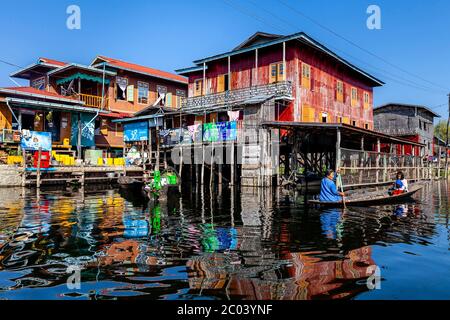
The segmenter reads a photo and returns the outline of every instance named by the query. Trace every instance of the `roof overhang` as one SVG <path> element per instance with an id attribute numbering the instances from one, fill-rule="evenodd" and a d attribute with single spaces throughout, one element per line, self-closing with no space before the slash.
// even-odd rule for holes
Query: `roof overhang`
<path id="1" fill-rule="evenodd" d="M 71 105 L 60 103 L 56 103 L 44 101 L 39 101 L 26 99 L 12 98 L 6 98 L 5 100 L 13 105 L 20 106 L 30 106 L 37 109 L 57 109 L 67 111 L 71 111 L 89 113 L 108 113 L 108 111 L 100 110 L 95 108 L 91 108 L 77 105 Z"/>
<path id="2" fill-rule="evenodd" d="M 165 116 L 165 114 L 161 113 L 157 113 L 159 114 L 148 115 L 135 117 L 119 119 L 112 120 L 113 123 L 119 123 L 134 122 L 144 120 L 154 119 L 157 118 L 161 118 Z"/>
<path id="3" fill-rule="evenodd" d="M 84 105 L 84 102 L 79 100 L 49 96 L 44 94 L 38 94 L 32 93 L 16 90 L 1 88 L 0 89 L 0 93 L 3 93 L 13 95 L 25 96 L 29 97 L 56 101 L 69 103 L 74 104 Z"/>
<path id="4" fill-rule="evenodd" d="M 48 63 L 35 63 L 10 74 L 10 77 L 22 79 L 30 79 L 32 73 L 43 76 L 50 70 L 60 68 L 61 66 Z M 37 71 L 40 69 L 48 70 L 46 71 Z"/>
<path id="5" fill-rule="evenodd" d="M 82 70 L 92 72 L 97 74 L 101 74 L 105 73 L 105 75 L 112 76 L 116 76 L 117 73 L 115 72 L 101 69 L 90 66 L 82 65 L 73 63 L 59 68 L 48 73 L 49 76 L 63 72 L 75 69 L 78 70 Z"/>
<path id="6" fill-rule="evenodd" d="M 195 72 L 203 71 L 204 69 L 203 65 L 199 66 L 190 67 L 176 70 L 175 71 L 176 73 L 182 75 L 184 75 Z M 205 70 L 209 69 L 208 68 L 205 64 Z"/>
<path id="7" fill-rule="evenodd" d="M 272 121 L 262 123 L 263 127 L 275 128 L 291 130 L 303 130 L 308 133 L 314 130 L 321 130 L 325 131 L 336 130 L 341 130 L 342 132 L 355 133 L 362 136 L 370 137 L 375 138 L 379 138 L 383 142 L 387 142 L 396 143 L 404 145 L 412 145 L 424 148 L 425 144 L 419 143 L 409 140 L 400 138 L 377 132 L 345 124 L 321 123 L 310 123 L 294 122 Z"/>

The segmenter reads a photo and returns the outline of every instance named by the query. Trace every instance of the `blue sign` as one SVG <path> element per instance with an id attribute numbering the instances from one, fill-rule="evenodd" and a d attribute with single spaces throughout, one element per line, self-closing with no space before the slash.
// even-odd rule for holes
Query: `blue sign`
<path id="1" fill-rule="evenodd" d="M 233 121 L 234 122 L 229 122 L 211 123 L 203 124 L 203 140 L 211 142 L 226 141 L 233 141 L 237 139 L 237 122 Z"/>
<path id="2" fill-rule="evenodd" d="M 124 124 L 124 140 L 125 142 L 146 141 L 148 140 L 149 132 L 148 123 L 149 122 L 146 121 L 142 122 L 137 122 Z"/>
<path id="3" fill-rule="evenodd" d="M 86 147 L 91 147 L 95 146 L 95 126 L 94 115 L 90 114 L 82 113 L 80 114 L 81 130 L 81 146 Z M 71 143 L 74 147 L 78 145 L 78 126 L 79 128 L 78 113 L 72 113 Z"/>
<path id="4" fill-rule="evenodd" d="M 29 131 L 24 133 L 23 134 L 21 140 L 21 148 L 25 150 L 32 151 L 37 151 L 40 149 L 43 151 L 52 151 L 52 134 L 49 132 L 45 132 Z"/>

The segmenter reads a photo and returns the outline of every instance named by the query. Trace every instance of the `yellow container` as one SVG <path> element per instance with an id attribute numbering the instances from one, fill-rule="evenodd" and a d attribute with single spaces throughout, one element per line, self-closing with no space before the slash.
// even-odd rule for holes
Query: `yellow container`
<path id="1" fill-rule="evenodd" d="M 122 158 L 115 158 L 114 161 L 114 165 L 117 166 L 122 166 L 124 162 L 123 160 L 125 159 Z"/>
<path id="2" fill-rule="evenodd" d="M 103 165 L 103 159 L 102 158 L 98 158 L 97 163 L 99 165 Z"/>
<path id="3" fill-rule="evenodd" d="M 20 156 L 8 156 L 7 160 L 7 164 L 9 165 L 22 164 L 23 162 L 23 158 Z"/>
<path id="4" fill-rule="evenodd" d="M 115 159 L 111 158 L 107 158 L 107 164 L 108 166 L 112 166 L 113 164 L 113 160 Z"/>

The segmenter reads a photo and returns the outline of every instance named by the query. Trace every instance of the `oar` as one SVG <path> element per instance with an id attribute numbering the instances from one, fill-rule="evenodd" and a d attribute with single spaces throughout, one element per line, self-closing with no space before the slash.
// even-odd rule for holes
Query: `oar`
<path id="1" fill-rule="evenodd" d="M 338 174 L 338 179 L 340 186 L 341 192 L 344 193 L 343 185 L 342 180 L 342 178 L 340 174 Z M 342 199 L 343 201 L 344 209 L 346 209 L 345 196 L 343 196 Z"/>

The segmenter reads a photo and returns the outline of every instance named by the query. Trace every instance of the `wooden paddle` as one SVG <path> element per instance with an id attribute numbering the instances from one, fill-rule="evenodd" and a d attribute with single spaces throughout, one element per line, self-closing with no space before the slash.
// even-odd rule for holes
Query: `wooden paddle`
<path id="1" fill-rule="evenodd" d="M 343 185 L 342 180 L 342 178 L 340 174 L 338 174 L 338 177 L 337 177 L 339 185 L 340 185 L 341 192 L 344 193 Z M 346 209 L 345 196 L 343 196 L 342 199 L 344 207 L 344 209 Z"/>

